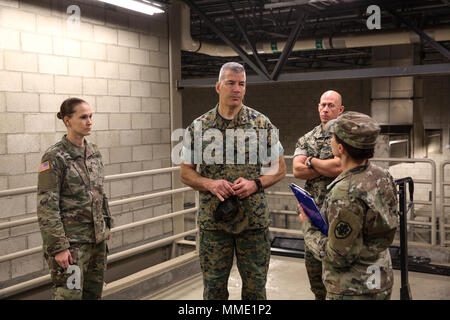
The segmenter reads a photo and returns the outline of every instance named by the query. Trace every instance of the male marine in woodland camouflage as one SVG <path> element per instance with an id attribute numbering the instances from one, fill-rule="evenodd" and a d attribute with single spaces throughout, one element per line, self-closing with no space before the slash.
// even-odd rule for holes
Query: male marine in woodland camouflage
<path id="1" fill-rule="evenodd" d="M 332 143 L 333 154 L 340 159 L 344 171 L 327 187 L 329 191 L 321 212 L 329 226 L 328 236 L 324 235 L 312 224 L 299 206 L 300 218 L 303 222 L 302 229 L 305 235 L 305 242 L 316 258 L 323 262 L 323 281 L 327 292 L 326 299 L 339 300 L 381 300 L 390 298 L 394 281 L 389 247 L 393 241 L 398 224 L 397 191 L 392 176 L 385 170 L 373 164 L 368 160 L 373 156 L 377 137 L 380 131 L 379 125 L 369 116 L 356 112 L 346 112 L 325 126 L 333 134 Z"/>
<path id="2" fill-rule="evenodd" d="M 313 197 L 318 208 L 321 208 L 327 192 L 326 186 L 336 177 L 343 171 L 340 165 L 340 159 L 333 156 L 331 145 L 331 135 L 323 128 L 329 121 L 336 118 L 343 112 L 344 108 L 341 95 L 335 91 L 329 90 L 322 94 L 318 107 L 321 124 L 317 126 L 298 140 L 294 154 L 293 167 L 293 173 L 296 178 L 306 179 L 305 188 Z M 322 266 L 320 261 L 315 259 L 309 247 L 305 244 L 305 263 L 310 283 L 311 289 L 315 296 L 315 300 L 324 300 L 326 295 L 326 291 L 322 281 Z"/>
<path id="3" fill-rule="evenodd" d="M 242 299 L 266 299 L 266 284 L 270 255 L 269 212 L 265 195 L 263 190 L 282 179 L 286 172 L 282 146 L 278 139 L 277 130 L 266 116 L 242 103 L 246 87 L 246 77 L 243 65 L 232 62 L 222 66 L 216 88 L 219 98 L 219 102 L 216 107 L 196 119 L 188 128 L 183 142 L 180 178 L 182 182 L 200 191 L 200 206 L 198 214 L 198 223 L 200 231 L 200 257 L 204 286 L 203 299 L 226 300 L 229 296 L 227 284 L 235 253 L 237 260 L 237 264 L 242 280 Z M 238 208 L 237 213 L 226 221 L 214 215 L 220 203 L 226 203 L 234 197 L 239 198 L 233 206 Z M 266 154 L 271 156 L 263 160 L 260 153 L 252 159 L 251 149 L 257 146 L 259 152 L 268 149 Z M 196 146 L 196 134 L 205 136 L 200 141 L 200 146 Z M 240 141 L 241 134 L 245 134 L 245 140 Z M 197 165 L 200 165 L 200 173 L 196 172 Z M 261 139 L 265 132 L 267 140 Z M 208 134 L 215 136 L 213 140 Z M 271 167 L 265 169 L 263 165 Z M 235 143 L 234 134 L 237 138 Z M 206 157 L 199 161 L 202 156 Z"/>
<path id="4" fill-rule="evenodd" d="M 104 272 L 106 268 L 107 248 L 106 241 L 109 237 L 112 221 L 107 199 L 103 186 L 104 179 L 102 158 L 97 146 L 87 141 L 84 137 L 91 133 L 92 125 L 92 114 L 90 106 L 83 100 L 76 98 L 69 98 L 62 103 L 58 118 L 64 121 L 67 128 L 67 135 L 63 136 L 61 140 L 47 150 L 42 158 L 38 176 L 37 211 L 38 220 L 42 236 L 44 256 L 48 263 L 53 284 L 52 293 L 52 298 L 57 300 L 100 299 L 102 293 Z"/>

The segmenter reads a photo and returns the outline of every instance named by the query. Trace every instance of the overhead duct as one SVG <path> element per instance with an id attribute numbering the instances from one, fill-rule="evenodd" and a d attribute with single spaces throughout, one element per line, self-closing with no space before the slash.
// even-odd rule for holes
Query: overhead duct
<path id="1" fill-rule="evenodd" d="M 332 49 L 352 48 L 363 47 L 382 46 L 418 43 L 420 38 L 414 31 L 393 31 L 392 32 L 374 33 L 369 33 L 354 35 L 336 36 L 328 38 L 311 38 L 298 40 L 293 47 L 293 51 Z M 190 8 L 183 3 L 181 9 L 181 48 L 183 51 L 196 52 L 212 56 L 229 57 L 238 55 L 234 50 L 227 45 L 193 39 L 190 32 Z M 286 41 L 258 43 L 256 45 L 257 52 L 261 54 L 274 53 L 279 53 L 283 51 Z M 439 27 L 441 28 L 427 29 L 423 31 L 436 41 L 446 41 L 450 40 L 450 27 Z M 245 45 L 241 46 L 248 54 L 252 54 L 252 50 Z"/>

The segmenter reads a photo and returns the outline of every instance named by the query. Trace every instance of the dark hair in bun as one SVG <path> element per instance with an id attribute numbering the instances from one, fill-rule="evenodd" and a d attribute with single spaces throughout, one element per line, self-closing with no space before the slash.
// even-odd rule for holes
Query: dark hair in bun
<path id="1" fill-rule="evenodd" d="M 82 103 L 87 103 L 83 100 L 78 98 L 68 98 L 61 104 L 60 108 L 60 112 L 57 113 L 57 117 L 62 120 L 63 120 L 66 115 L 70 118 L 75 111 L 76 110 L 74 110 L 76 106 Z"/>
<path id="2" fill-rule="evenodd" d="M 355 161 L 360 161 L 374 157 L 374 148 L 364 149 L 359 149 L 349 145 L 341 139 L 335 134 L 334 135 L 337 143 L 343 145 L 343 146 L 352 159 L 357 160 Z"/>

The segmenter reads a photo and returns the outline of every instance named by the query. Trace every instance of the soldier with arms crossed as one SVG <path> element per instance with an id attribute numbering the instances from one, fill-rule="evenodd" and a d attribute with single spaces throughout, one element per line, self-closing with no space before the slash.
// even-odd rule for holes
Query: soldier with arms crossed
<path id="1" fill-rule="evenodd" d="M 103 186 L 104 176 L 102 158 L 97 146 L 87 141 L 84 137 L 91 134 L 92 126 L 92 114 L 90 106 L 83 100 L 76 98 L 69 98 L 63 102 L 57 117 L 63 121 L 67 128 L 67 134 L 63 136 L 61 140 L 47 150 L 42 158 L 38 176 L 37 210 L 38 220 L 43 240 L 44 256 L 48 263 L 53 284 L 52 291 L 52 299 L 100 299 L 103 288 L 103 281 L 107 258 L 107 246 L 106 242 L 109 238 L 109 233 L 112 226 L 112 220 L 108 205 L 108 201 Z"/>
<path id="2" fill-rule="evenodd" d="M 293 173 L 296 178 L 306 179 L 305 188 L 313 197 L 318 208 L 321 208 L 327 192 L 327 185 L 332 182 L 335 177 L 339 175 L 342 171 L 340 159 L 333 156 L 331 145 L 331 135 L 323 128 L 329 121 L 335 119 L 343 112 L 342 99 L 341 95 L 335 91 L 330 90 L 322 94 L 318 107 L 321 124 L 300 138 L 297 143 L 293 163 Z M 324 300 L 326 295 L 326 291 L 322 281 L 322 266 L 320 260 L 315 259 L 309 247 L 305 244 L 305 263 L 310 283 L 311 289 L 315 296 L 315 300 Z"/>
<path id="3" fill-rule="evenodd" d="M 367 115 L 356 112 L 346 112 L 325 126 L 332 134 L 332 149 L 335 156 L 341 159 L 343 171 L 328 187 L 329 191 L 321 211 L 329 226 L 328 236 L 324 235 L 311 223 L 299 205 L 300 218 L 303 222 L 302 229 L 305 235 L 305 242 L 311 250 L 315 258 L 323 262 L 323 281 L 327 292 L 326 299 L 338 300 L 389 299 L 392 291 L 393 281 L 393 273 L 389 247 L 393 241 L 398 223 L 397 190 L 392 177 L 387 171 L 373 164 L 369 160 L 373 155 L 377 137 L 380 131 L 379 125 Z"/>
<path id="4" fill-rule="evenodd" d="M 235 254 L 238 268 L 242 279 L 242 299 L 266 299 L 266 292 L 265 288 L 270 257 L 269 212 L 265 195 L 263 190 L 281 180 L 286 173 L 283 149 L 279 141 L 272 141 L 272 134 L 276 129 L 267 117 L 242 103 L 246 87 L 246 77 L 244 67 L 238 63 L 230 62 L 222 66 L 216 88 L 219 98 L 219 102 L 216 107 L 196 119 L 188 128 L 183 144 L 180 177 L 182 182 L 200 191 L 200 206 L 198 214 L 198 220 L 200 240 L 200 257 L 204 286 L 203 299 L 225 300 L 229 296 L 227 285 Z M 218 147 L 228 144 L 222 154 L 224 157 L 230 143 L 226 137 L 226 131 L 262 132 L 266 130 L 268 137 L 267 141 L 276 157 L 271 159 L 271 174 L 260 174 L 263 164 L 260 159 L 252 164 L 250 153 L 246 151 L 250 146 L 250 139 L 245 140 L 245 146 L 231 142 L 238 154 L 245 155 L 245 163 L 222 161 L 208 161 L 204 160 L 200 163 L 195 163 L 194 146 L 195 129 L 199 124 L 202 135 L 208 132 L 217 132 L 224 139 L 219 139 Z M 228 221 L 217 220 L 214 214 L 220 203 L 233 196 L 238 198 L 238 213 Z M 203 143 L 200 151 L 204 153 L 206 147 Z M 195 170 L 199 165 L 200 173 Z M 278 140 L 277 134 L 274 140 Z"/>

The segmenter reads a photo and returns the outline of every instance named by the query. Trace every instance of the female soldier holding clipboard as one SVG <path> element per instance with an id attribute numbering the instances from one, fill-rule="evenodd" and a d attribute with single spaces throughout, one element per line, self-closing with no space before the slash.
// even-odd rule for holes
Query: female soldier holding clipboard
<path id="1" fill-rule="evenodd" d="M 326 298 L 336 300 L 390 299 L 394 279 L 389 248 L 394 238 L 398 224 L 397 191 L 392 176 L 385 170 L 373 164 L 369 160 L 373 155 L 376 142 L 381 127 L 370 117 L 359 112 L 346 112 L 324 126 L 333 134 L 331 142 L 333 154 L 341 159 L 341 163 L 344 170 L 327 188 L 330 190 L 323 205 L 321 212 L 329 227 L 327 236 L 320 232 L 310 221 L 299 204 L 299 208 L 305 242 L 310 246 L 315 257 L 322 261 L 322 278 L 327 291 Z"/>

